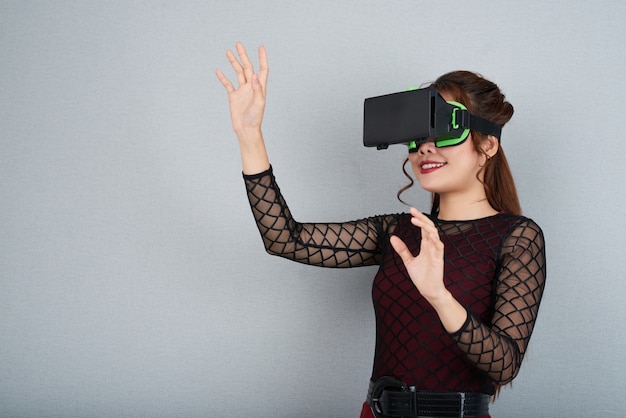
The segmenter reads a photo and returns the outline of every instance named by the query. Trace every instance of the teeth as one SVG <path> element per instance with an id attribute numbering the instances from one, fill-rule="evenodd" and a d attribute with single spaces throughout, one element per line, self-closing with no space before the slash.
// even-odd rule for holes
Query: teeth
<path id="1" fill-rule="evenodd" d="M 428 163 L 422 165 L 422 169 L 429 169 L 441 167 L 445 164 L 443 163 Z"/>

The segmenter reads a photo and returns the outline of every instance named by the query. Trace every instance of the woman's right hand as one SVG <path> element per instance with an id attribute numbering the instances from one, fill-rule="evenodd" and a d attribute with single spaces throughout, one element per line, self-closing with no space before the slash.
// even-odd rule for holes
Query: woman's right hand
<path id="1" fill-rule="evenodd" d="M 238 87 L 236 88 L 220 70 L 216 70 L 217 77 L 228 93 L 231 119 L 233 128 L 239 139 L 245 141 L 247 137 L 261 136 L 261 127 L 265 105 L 266 90 L 269 68 L 265 48 L 261 45 L 258 50 L 259 62 L 259 69 L 258 74 L 254 72 L 253 66 L 243 45 L 238 41 L 236 48 L 239 60 L 231 50 L 227 51 L 226 55 L 237 77 Z"/>
<path id="2" fill-rule="evenodd" d="M 239 41 L 235 46 L 239 57 L 239 61 L 229 49 L 226 54 L 229 61 L 235 72 L 238 84 L 237 89 L 220 70 L 216 70 L 217 77 L 225 88 L 228 94 L 232 125 L 239 142 L 241 154 L 242 166 L 244 174 L 255 174 L 267 170 L 270 166 L 269 160 L 263 139 L 261 128 L 265 106 L 266 88 L 269 68 L 265 49 L 262 45 L 258 50 L 259 60 L 259 72 L 256 74 L 244 47 Z"/>

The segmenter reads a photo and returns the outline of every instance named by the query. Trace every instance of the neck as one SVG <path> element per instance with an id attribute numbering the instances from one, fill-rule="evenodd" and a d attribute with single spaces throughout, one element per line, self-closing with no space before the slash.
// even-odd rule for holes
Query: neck
<path id="1" fill-rule="evenodd" d="M 485 195 L 473 195 L 475 196 L 443 194 L 440 199 L 438 218 L 442 220 L 470 220 L 483 218 L 494 215 L 498 213 L 489 203 Z"/>

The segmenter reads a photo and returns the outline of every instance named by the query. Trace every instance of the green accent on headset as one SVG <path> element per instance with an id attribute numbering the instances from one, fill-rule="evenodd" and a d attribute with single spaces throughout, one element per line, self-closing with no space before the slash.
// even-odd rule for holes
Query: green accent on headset
<path id="1" fill-rule="evenodd" d="M 459 135 L 451 136 L 447 135 L 433 141 L 436 147 L 440 148 L 459 145 L 465 141 L 469 135 L 471 129 L 464 129 Z M 454 130 L 458 130 L 461 128 L 457 120 L 457 111 L 462 110 L 467 110 L 466 106 L 456 101 L 447 101 L 448 104 L 455 106 L 451 114 L 451 126 Z M 416 152 L 421 144 L 429 141 L 412 141 L 407 144 L 409 152 Z"/>

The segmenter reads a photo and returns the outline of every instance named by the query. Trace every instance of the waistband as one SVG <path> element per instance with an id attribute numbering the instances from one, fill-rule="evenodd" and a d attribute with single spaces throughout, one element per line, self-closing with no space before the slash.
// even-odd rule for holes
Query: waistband
<path id="1" fill-rule="evenodd" d="M 489 414 L 489 395 L 475 392 L 441 392 L 419 391 L 394 378 L 384 377 L 375 382 L 371 381 L 369 387 L 367 401 L 371 408 L 375 418 L 397 417 L 440 418 L 458 418 L 484 416 Z"/>

